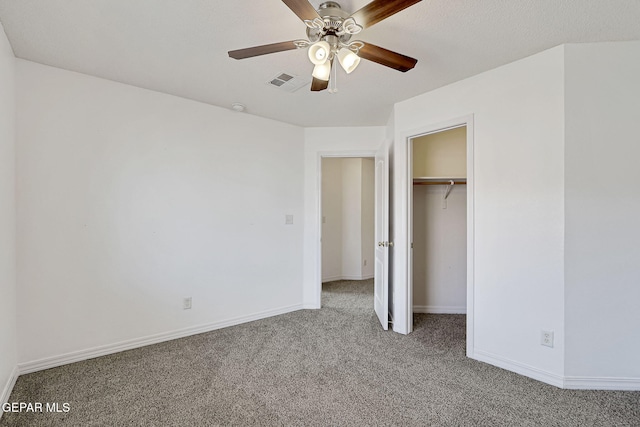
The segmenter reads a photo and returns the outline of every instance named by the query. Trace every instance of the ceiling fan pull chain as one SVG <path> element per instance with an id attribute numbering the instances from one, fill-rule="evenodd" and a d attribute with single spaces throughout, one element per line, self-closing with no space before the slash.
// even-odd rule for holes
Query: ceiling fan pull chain
<path id="1" fill-rule="evenodd" d="M 328 92 L 332 94 L 334 94 L 338 92 L 337 85 L 337 71 L 336 66 L 338 61 L 334 60 L 335 61 L 332 61 L 331 71 L 330 86 Z"/>

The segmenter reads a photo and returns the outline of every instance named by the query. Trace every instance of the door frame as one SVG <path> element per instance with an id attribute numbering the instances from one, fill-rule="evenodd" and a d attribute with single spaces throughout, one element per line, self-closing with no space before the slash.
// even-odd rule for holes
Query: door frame
<path id="1" fill-rule="evenodd" d="M 438 133 L 450 129 L 466 126 L 467 130 L 466 152 L 467 160 L 467 243 L 466 247 L 467 257 L 467 322 L 466 345 L 467 357 L 473 357 L 474 341 L 474 299 L 475 277 L 474 271 L 475 239 L 474 227 L 475 221 L 475 204 L 474 145 L 474 116 L 470 115 L 428 125 L 403 133 L 403 139 L 406 150 L 405 168 L 406 174 L 404 178 L 406 183 L 406 218 L 407 222 L 406 248 L 407 259 L 406 266 L 406 295 L 407 331 L 411 333 L 413 326 L 413 252 L 411 246 L 413 239 L 413 139 L 430 134 Z"/>
<path id="2" fill-rule="evenodd" d="M 322 158 L 371 158 L 375 159 L 376 150 L 348 150 L 346 151 L 332 150 L 330 151 L 320 151 L 316 153 L 317 171 L 317 180 L 316 203 L 317 209 L 315 215 L 315 223 L 316 225 L 315 232 L 317 236 L 316 243 L 316 265 L 314 283 L 314 291 L 315 307 L 321 308 L 322 280 L 322 244 L 321 240 L 322 234 Z"/>

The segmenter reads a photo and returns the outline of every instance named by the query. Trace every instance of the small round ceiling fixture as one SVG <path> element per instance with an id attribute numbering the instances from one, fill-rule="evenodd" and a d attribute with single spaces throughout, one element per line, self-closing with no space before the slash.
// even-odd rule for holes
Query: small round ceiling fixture
<path id="1" fill-rule="evenodd" d="M 232 109 L 237 112 L 243 112 L 246 110 L 246 106 L 244 104 L 240 103 L 233 103 L 232 105 Z"/>

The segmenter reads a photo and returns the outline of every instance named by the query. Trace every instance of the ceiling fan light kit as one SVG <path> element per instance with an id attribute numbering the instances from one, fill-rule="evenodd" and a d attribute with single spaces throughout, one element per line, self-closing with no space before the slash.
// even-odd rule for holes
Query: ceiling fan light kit
<path id="1" fill-rule="evenodd" d="M 338 59 L 342 67 L 347 74 L 349 74 L 356 69 L 360 62 L 360 58 L 355 53 L 350 50 L 342 48 L 338 53 Z"/>
<path id="2" fill-rule="evenodd" d="M 331 68 L 331 62 L 329 61 L 325 61 L 327 62 L 321 64 L 315 65 L 314 69 L 312 73 L 312 76 L 317 79 L 328 82 L 330 78 Z"/>
<path id="3" fill-rule="evenodd" d="M 319 41 L 310 46 L 308 51 L 308 55 L 311 62 L 315 65 L 320 65 L 325 63 L 329 58 L 331 51 L 331 47 L 327 41 Z"/>
<path id="4" fill-rule="evenodd" d="M 308 56 L 313 66 L 311 91 L 321 91 L 327 89 L 329 80 L 332 79 L 332 88 L 328 91 L 335 94 L 335 71 L 334 58 L 348 75 L 357 68 L 362 58 L 404 72 L 414 68 L 417 60 L 359 40 L 351 41 L 352 36 L 422 0 L 374 0 L 351 15 L 344 11 L 337 2 L 327 1 L 321 4 L 317 10 L 306 0 L 282 0 L 306 25 L 307 39 L 296 40 L 231 51 L 227 52 L 233 59 L 241 59 L 288 50 L 308 48 Z"/>

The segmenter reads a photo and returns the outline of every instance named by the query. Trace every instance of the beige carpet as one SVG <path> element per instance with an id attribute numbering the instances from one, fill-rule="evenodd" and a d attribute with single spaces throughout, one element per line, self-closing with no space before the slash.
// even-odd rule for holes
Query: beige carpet
<path id="1" fill-rule="evenodd" d="M 571 391 L 563 390 L 472 360 L 465 358 L 465 317 L 461 315 L 416 315 L 415 333 L 406 336 L 382 331 L 373 312 L 372 281 L 358 282 L 343 281 L 327 284 L 323 293 L 323 310 L 297 312 L 19 377 L 10 401 L 39 402 L 69 402 L 71 409 L 68 413 L 4 414 L 0 426 L 112 426 L 135 425 L 162 426 L 233 425 L 297 426 L 418 425 L 485 426 L 640 426 L 640 392 Z"/>

